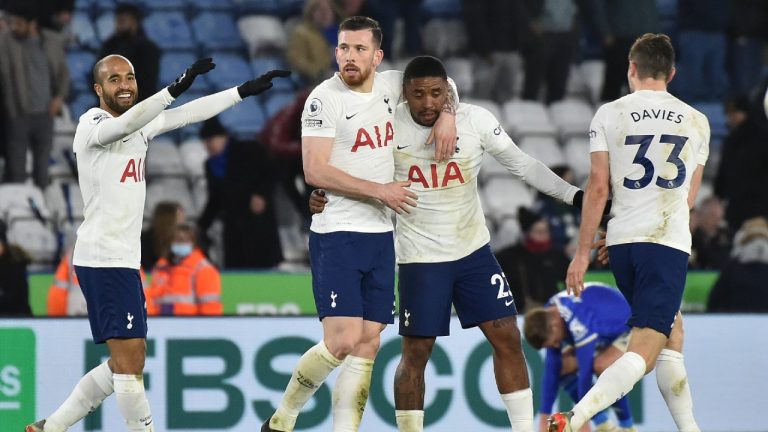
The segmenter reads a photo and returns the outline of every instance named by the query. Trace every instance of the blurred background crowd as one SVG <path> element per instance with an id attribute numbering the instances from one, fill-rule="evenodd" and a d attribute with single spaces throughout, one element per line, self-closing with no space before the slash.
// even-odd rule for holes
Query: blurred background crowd
<path id="1" fill-rule="evenodd" d="M 26 313 L 26 272 L 57 270 L 49 297 L 49 313 L 68 314 L 80 307 L 70 288 L 77 283 L 68 260 L 83 210 L 71 142 L 79 116 L 98 103 L 92 88 L 91 67 L 103 55 L 115 53 L 128 57 L 136 68 L 140 101 L 165 86 L 197 58 L 212 56 L 218 67 L 172 105 L 237 85 L 272 68 L 293 69 L 292 79 L 276 81 L 272 90 L 242 103 L 211 120 L 158 137 L 150 144 L 146 166 L 147 196 L 141 262 L 153 285 L 166 284 L 155 291 L 155 313 L 221 313 L 219 270 L 249 269 L 307 270 L 308 192 L 302 173 L 299 118 L 309 90 L 336 70 L 334 55 L 337 22 L 351 15 L 369 15 L 382 23 L 385 60 L 378 70 L 402 69 L 411 56 L 425 53 L 441 57 L 458 87 L 462 101 L 480 105 L 492 111 L 520 147 L 572 183 L 583 186 L 589 167 L 587 130 L 598 105 L 626 94 L 627 53 L 634 38 L 648 31 L 669 33 L 677 50 L 677 74 L 669 90 L 707 115 L 712 129 L 711 152 L 699 198 L 690 218 L 694 244 L 689 268 L 720 272 L 707 304 L 711 311 L 768 311 L 768 128 L 762 102 L 766 87 L 765 47 L 768 36 L 768 2 L 757 0 L 308 0 L 0 0 L 0 313 Z M 548 197 L 535 194 L 490 157 L 485 158 L 478 182 L 492 237 L 492 245 L 514 291 L 519 311 L 543 303 L 561 286 L 578 229 L 579 212 Z M 210 303 L 193 310 L 174 310 L 169 293 L 188 291 L 191 286 Z"/>

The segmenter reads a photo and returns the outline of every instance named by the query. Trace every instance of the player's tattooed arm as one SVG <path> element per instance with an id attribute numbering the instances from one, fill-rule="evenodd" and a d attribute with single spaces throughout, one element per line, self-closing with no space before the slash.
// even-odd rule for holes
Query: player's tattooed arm
<path id="1" fill-rule="evenodd" d="M 454 88 L 447 80 L 445 84 L 447 96 L 446 101 L 442 109 L 442 112 L 454 115 L 456 114 L 458 107 L 458 98 Z"/>

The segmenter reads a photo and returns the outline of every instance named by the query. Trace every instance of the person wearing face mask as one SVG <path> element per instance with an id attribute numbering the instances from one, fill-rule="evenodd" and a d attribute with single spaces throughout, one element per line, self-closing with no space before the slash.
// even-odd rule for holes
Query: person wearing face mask
<path id="1" fill-rule="evenodd" d="M 147 310 L 149 315 L 221 315 L 223 311 L 221 300 L 221 283 L 219 271 L 207 260 L 202 251 L 195 242 L 195 230 L 191 225 L 181 224 L 177 226 L 168 256 L 159 259 L 153 270 L 151 283 L 147 291 Z"/>
<path id="2" fill-rule="evenodd" d="M 130 60 L 134 67 L 137 79 L 142 83 L 138 90 L 138 101 L 142 101 L 156 92 L 159 73 L 159 64 L 161 52 L 156 44 L 146 36 L 141 22 L 142 18 L 142 10 L 134 4 L 119 4 L 115 10 L 115 27 L 114 34 L 104 41 L 99 57 L 99 59 L 111 54 L 119 54 Z"/>

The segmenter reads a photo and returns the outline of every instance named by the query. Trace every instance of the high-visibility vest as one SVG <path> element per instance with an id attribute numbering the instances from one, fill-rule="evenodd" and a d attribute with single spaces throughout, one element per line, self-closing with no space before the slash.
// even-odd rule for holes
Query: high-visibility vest
<path id="1" fill-rule="evenodd" d="M 175 264 L 164 258 L 159 259 L 152 272 L 152 279 L 147 294 L 147 308 L 149 315 L 221 315 L 223 311 L 223 306 L 221 302 L 221 281 L 219 272 L 205 257 L 200 249 L 195 248 L 191 254 L 179 262 Z"/>
<path id="2" fill-rule="evenodd" d="M 69 251 L 63 255 L 54 275 L 54 280 L 49 289 L 47 300 L 48 315 L 53 316 L 87 316 L 87 305 L 72 262 L 72 250 Z M 146 290 L 146 278 L 142 268 L 140 274 L 142 285 Z"/>

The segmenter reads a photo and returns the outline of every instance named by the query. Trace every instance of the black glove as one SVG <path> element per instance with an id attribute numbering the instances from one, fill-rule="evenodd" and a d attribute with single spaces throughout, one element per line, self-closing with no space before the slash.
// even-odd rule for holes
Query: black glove
<path id="1" fill-rule="evenodd" d="M 196 76 L 204 74 L 215 68 L 215 64 L 212 62 L 212 58 L 199 59 L 192 65 L 186 69 L 184 73 L 171 84 L 167 88 L 172 97 L 177 98 L 184 92 L 190 88 Z"/>
<path id="2" fill-rule="evenodd" d="M 573 198 L 572 205 L 578 209 L 582 209 L 583 205 L 584 191 L 578 190 L 575 194 Z M 609 215 L 611 208 L 612 204 L 612 200 L 608 199 L 604 208 L 603 215 Z"/>
<path id="3" fill-rule="evenodd" d="M 288 70 L 272 70 L 253 80 L 250 80 L 237 87 L 240 97 L 244 99 L 249 96 L 257 95 L 269 89 L 273 86 L 272 79 L 276 77 L 288 77 L 292 72 Z"/>

